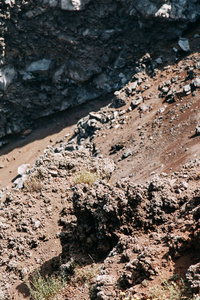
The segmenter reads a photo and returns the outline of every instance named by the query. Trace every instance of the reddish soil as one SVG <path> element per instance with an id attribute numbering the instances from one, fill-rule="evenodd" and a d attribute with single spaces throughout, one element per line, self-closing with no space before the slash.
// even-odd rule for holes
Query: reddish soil
<path id="1" fill-rule="evenodd" d="M 93 141 L 104 157 L 112 158 L 116 164 L 116 169 L 111 177 L 110 184 L 124 177 L 128 177 L 135 183 L 145 182 L 157 174 L 164 173 L 171 174 L 179 171 L 183 165 L 200 157 L 200 136 L 195 135 L 195 128 L 199 124 L 200 90 L 196 89 L 194 93 L 177 98 L 171 103 L 165 102 L 165 97 L 159 98 L 160 91 L 158 89 L 160 83 L 165 82 L 178 75 L 182 86 L 191 83 L 192 79 L 187 79 L 185 66 L 193 66 L 200 58 L 196 48 L 196 40 L 192 39 L 191 44 L 194 49 L 192 54 L 170 66 L 167 70 L 159 70 L 155 79 L 144 74 L 151 86 L 146 91 L 142 86 L 146 84 L 147 80 L 142 83 L 140 87 L 145 104 L 149 106 L 149 110 L 141 112 L 136 108 L 131 111 L 127 110 L 135 96 L 129 96 L 126 106 L 116 109 L 119 113 L 125 110 L 121 117 L 122 122 L 118 128 L 111 124 L 104 124 Z M 99 99 L 79 107 L 60 114 L 41 122 L 41 124 L 28 135 L 23 138 L 15 138 L 6 146 L 0 150 L 0 178 L 1 188 L 8 187 L 8 192 L 11 188 L 13 179 L 17 176 L 17 168 L 21 165 L 26 163 L 33 165 L 48 144 L 54 145 L 65 136 L 72 136 L 78 120 L 92 111 L 104 110 L 107 114 L 114 109 L 108 105 L 110 99 Z M 42 197 L 33 195 L 33 200 L 30 194 L 24 194 L 20 192 L 18 196 L 21 202 L 27 210 L 31 209 L 31 214 L 42 221 L 42 231 L 47 231 L 47 240 L 35 250 L 31 258 L 21 262 L 22 268 L 26 266 L 29 271 L 37 266 L 48 264 L 54 258 L 59 256 L 62 250 L 60 242 L 56 235 L 62 228 L 58 224 L 60 213 L 67 205 L 69 213 L 73 206 L 70 202 L 66 204 L 62 199 L 62 194 L 66 193 L 64 179 L 57 179 L 52 185 L 58 189 L 52 195 L 52 191 L 46 192 Z M 194 260 L 193 253 L 186 254 L 175 261 L 168 261 L 162 257 L 166 250 L 163 245 L 154 245 L 155 250 L 160 252 L 155 263 L 162 265 L 161 273 L 163 278 L 167 278 L 177 272 L 182 276 Z M 89 299 L 88 292 L 88 286 L 74 282 L 68 290 L 66 295 L 58 299 Z M 13 279 L 13 286 L 11 290 L 12 299 L 26 299 L 30 296 L 26 294 L 23 282 Z M 120 274 L 124 266 L 119 264 L 117 260 L 111 257 L 108 268 L 112 274 Z M 111 155 L 111 147 L 120 142 L 125 146 L 121 150 Z M 51 197 L 51 211 L 47 218 L 49 204 L 44 202 L 45 197 Z M 132 154 L 125 159 L 121 159 L 123 153 L 130 148 Z M 191 181 L 190 189 L 193 190 L 199 186 L 199 181 Z M 140 239 L 140 244 L 150 245 L 144 234 Z M 180 225 L 173 230 L 177 234 L 182 229 Z M 200 76 L 200 70 L 195 68 L 195 77 Z M 150 286 L 158 283 L 161 279 L 157 277 Z M 16 235 L 11 226 L 9 230 L 11 235 Z M 142 287 L 145 294 L 148 288 Z M 140 290 L 141 286 L 137 285 L 136 289 Z M 163 112 L 159 112 L 160 108 L 164 108 Z M 134 254 L 131 254 L 131 259 L 134 259 Z M 36 204 L 34 198 L 39 199 Z M 86 259 L 91 262 L 91 257 Z M 193 171 L 198 174 L 199 170 Z M 70 192 L 68 198 L 72 197 Z"/>

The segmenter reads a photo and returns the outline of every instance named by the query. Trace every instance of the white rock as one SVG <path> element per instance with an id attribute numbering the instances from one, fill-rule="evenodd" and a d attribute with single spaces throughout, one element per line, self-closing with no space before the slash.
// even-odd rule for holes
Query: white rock
<path id="1" fill-rule="evenodd" d="M 49 170 L 49 174 L 50 174 L 54 177 L 56 177 L 58 174 L 57 170 Z"/>
<path id="2" fill-rule="evenodd" d="M 183 88 L 184 92 L 187 94 L 189 94 L 191 92 L 191 88 L 189 84 L 187 86 L 186 84 Z"/>
<path id="3" fill-rule="evenodd" d="M 196 87 L 200 87 L 200 77 L 196 77 L 193 82 L 194 86 Z"/>
<path id="4" fill-rule="evenodd" d="M 113 117 L 115 120 L 118 116 L 118 112 L 116 111 L 114 111 L 113 116 Z"/>
<path id="5" fill-rule="evenodd" d="M 137 81 L 134 81 L 133 84 L 132 82 L 130 86 L 131 90 L 135 90 L 136 89 L 138 84 Z"/>
<path id="6" fill-rule="evenodd" d="M 64 10 L 75 11 L 84 9 L 85 5 L 91 0 L 61 0 L 61 9 Z"/>
<path id="7" fill-rule="evenodd" d="M 195 134 L 198 135 L 200 135 L 200 126 L 198 125 L 195 130 Z"/>
<path id="8" fill-rule="evenodd" d="M 188 183 L 184 181 L 182 183 L 182 187 L 186 189 L 188 188 Z"/>
<path id="9" fill-rule="evenodd" d="M 196 68 L 199 69 L 200 69 L 200 64 L 199 60 L 196 64 Z"/>
<path id="10" fill-rule="evenodd" d="M 22 176 L 25 174 L 29 166 L 30 168 L 30 165 L 28 164 L 22 164 L 22 165 L 18 167 L 18 174 Z"/>
<path id="11" fill-rule="evenodd" d="M 41 223 L 38 219 L 34 224 L 35 229 L 36 228 L 39 228 Z"/>
<path id="12" fill-rule="evenodd" d="M 15 0 L 5 0 L 5 4 L 7 4 L 11 7 L 13 7 L 14 4 L 15 6 Z"/>
<path id="13" fill-rule="evenodd" d="M 156 12 L 155 16 L 158 17 L 160 17 L 169 18 L 171 11 L 172 7 L 171 4 L 163 4 L 160 9 Z"/>
<path id="14" fill-rule="evenodd" d="M 22 189 L 24 185 L 24 181 L 25 181 L 27 177 L 28 176 L 24 175 L 23 176 L 18 178 L 13 182 L 16 188 L 18 189 Z"/>

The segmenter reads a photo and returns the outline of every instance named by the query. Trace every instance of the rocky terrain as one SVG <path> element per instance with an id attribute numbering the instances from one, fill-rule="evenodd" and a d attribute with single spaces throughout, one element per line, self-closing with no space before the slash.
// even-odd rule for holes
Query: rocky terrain
<path id="1" fill-rule="evenodd" d="M 6 1 L 1 6 L 2 22 L 2 55 L 0 72 L 1 106 L 0 133 L 1 137 L 0 160 L 0 299 L 31 299 L 27 285 L 33 271 L 38 269 L 43 275 L 60 274 L 67 278 L 67 285 L 53 299 L 97 299 L 101 300 L 118 299 L 199 299 L 200 277 L 200 191 L 199 187 L 200 173 L 200 123 L 199 119 L 200 71 L 200 28 L 198 22 L 200 10 L 198 1 L 109 1 L 69 1 L 45 0 L 40 2 Z M 151 292 L 165 280 L 170 280 L 182 290 L 184 280 L 184 291 L 180 297 L 170 295 L 168 291 L 159 296 Z M 91 272 L 90 281 L 86 280 Z"/>
<path id="2" fill-rule="evenodd" d="M 1 17 L 0 42 L 0 107 L 1 111 L 0 124 L 0 132 L 1 144 L 6 143 L 8 135 L 16 135 L 25 132 L 37 124 L 39 118 L 50 115 L 81 104 L 120 89 L 142 68 L 137 63 L 148 52 L 153 53 L 153 58 L 157 59 L 157 53 L 161 54 L 164 44 L 168 41 L 179 38 L 189 26 L 193 26 L 198 20 L 200 9 L 198 1 L 152 1 L 134 1 L 112 0 L 108 1 L 102 0 L 97 2 L 90 0 L 41 0 L 36 1 L 2 0 L 0 9 Z M 148 65 L 153 70 L 161 60 L 154 61 Z M 162 62 L 166 63 L 169 59 L 165 49 Z"/>

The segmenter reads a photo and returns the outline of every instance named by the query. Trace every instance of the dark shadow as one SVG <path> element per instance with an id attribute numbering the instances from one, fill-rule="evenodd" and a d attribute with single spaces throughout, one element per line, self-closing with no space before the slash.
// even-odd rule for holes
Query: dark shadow
<path id="1" fill-rule="evenodd" d="M 179 278 L 181 278 L 185 279 L 185 275 L 189 267 L 192 265 L 199 263 L 200 258 L 199 251 L 197 248 L 196 250 L 191 248 L 192 249 L 189 249 L 182 254 L 181 257 L 173 260 L 175 265 L 174 273 L 179 275 Z"/>
<path id="2" fill-rule="evenodd" d="M 194 133 L 193 135 L 188 138 L 191 139 L 196 138 L 200 136 L 200 134 Z"/>
<path id="3" fill-rule="evenodd" d="M 17 286 L 17 290 L 21 295 L 22 297 L 23 295 L 23 299 L 25 299 L 29 297 L 30 297 L 30 293 L 28 288 L 25 282 L 21 283 L 21 284 Z"/>
<path id="4" fill-rule="evenodd" d="M 88 112 L 94 111 L 98 111 L 102 107 L 108 105 L 110 102 L 110 95 L 106 95 L 108 96 L 101 97 L 92 101 L 83 104 L 77 107 L 74 107 L 62 112 L 59 112 L 48 117 L 37 120 L 37 125 L 29 135 L 25 136 L 19 136 L 13 137 L 15 136 L 6 137 L 7 144 L 0 148 L 0 156 L 6 154 L 10 152 L 16 148 L 20 148 L 36 140 L 40 140 L 44 138 L 49 135 L 51 135 L 55 133 L 59 133 L 61 131 L 65 128 L 76 124 L 78 120 L 84 117 L 90 113 Z"/>
<path id="5" fill-rule="evenodd" d="M 113 71 L 113 81 L 120 73 L 125 71 L 127 76 L 130 81 L 137 72 L 136 67 L 140 68 L 139 61 L 148 51 L 152 58 L 145 61 L 146 67 L 146 72 L 153 77 L 154 73 L 153 60 L 160 55 L 164 57 L 163 64 L 155 66 L 161 70 L 165 65 L 172 65 L 179 59 L 181 59 L 188 54 L 180 51 L 176 54 L 172 51 L 173 46 L 177 46 L 178 35 L 175 29 L 179 22 L 171 22 L 170 33 L 166 31 L 167 23 L 157 20 L 157 23 L 148 20 L 144 21 L 144 25 L 141 29 L 139 22 L 139 18 L 130 16 L 126 11 L 124 5 L 110 0 L 110 6 L 116 4 L 116 10 L 107 12 L 104 17 L 101 13 L 104 7 L 104 1 L 100 1 L 99 4 L 92 0 L 87 7 L 91 9 L 91 19 L 88 15 L 87 10 L 77 12 L 61 11 L 45 6 L 40 6 L 44 10 L 44 14 L 55 12 L 56 16 L 56 29 L 65 29 L 64 33 L 72 36 L 72 40 L 58 40 L 56 36 L 50 34 L 43 35 L 41 32 L 41 27 L 35 25 L 35 18 L 28 18 L 28 27 L 24 29 L 23 18 L 26 18 L 26 13 L 36 8 L 35 1 L 28 1 L 21 10 L 20 5 L 10 8 L 11 20 L 5 20 L 8 29 L 4 34 L 6 46 L 6 56 L 7 64 L 14 65 L 17 70 L 23 70 L 31 62 L 49 56 L 54 58 L 54 62 L 57 66 L 52 72 L 71 59 L 79 61 L 79 54 L 84 52 L 86 65 L 98 52 L 97 59 L 97 64 L 102 65 L 102 73 Z M 6 137 L 5 142 L 11 141 L 9 145 L 5 145 L 0 151 L 0 155 L 8 153 L 16 147 L 20 148 L 34 140 L 42 139 L 52 133 L 56 133 L 66 127 L 76 123 L 77 120 L 86 115 L 92 110 L 97 111 L 101 107 L 111 102 L 113 95 L 109 94 L 78 107 L 69 109 L 64 112 L 53 114 L 49 117 L 37 119 L 37 111 L 39 115 L 47 107 L 36 101 L 36 111 L 33 110 L 33 115 L 28 116 L 26 112 L 28 103 L 24 102 L 24 110 L 18 111 L 17 101 L 22 95 L 15 93 L 16 99 L 12 99 L 13 91 L 11 86 L 2 96 L 0 100 L 0 104 L 6 103 L 6 108 L 10 105 L 12 114 L 8 118 L 18 117 L 23 114 L 29 124 L 29 117 L 34 119 L 31 126 L 34 130 L 30 135 L 23 138 L 19 137 Z M 19 77 L 23 75 L 18 74 L 18 81 L 22 86 L 24 98 L 28 95 L 34 102 L 38 95 L 39 87 L 43 84 L 51 87 L 53 89 L 45 92 L 48 97 L 47 100 L 53 102 L 59 91 L 55 92 L 57 85 L 52 80 L 52 74 L 46 77 L 41 74 L 31 82 L 23 82 Z M 73 83 L 67 86 L 72 93 L 66 96 L 73 105 L 77 104 L 78 100 L 75 96 L 75 87 L 93 91 L 94 87 L 95 73 L 89 80 L 82 83 Z M 186 31 L 182 31 L 182 36 L 189 36 L 200 27 L 198 21 L 189 25 Z M 35 50 L 30 47 L 31 56 L 29 57 L 23 47 L 25 39 L 27 42 L 26 47 L 34 41 L 34 45 L 35 49 L 40 49 L 39 58 Z M 91 36 L 83 36 L 82 32 L 86 29 L 90 29 Z M 84 27 L 80 34 L 81 20 L 84 20 Z M 109 36 L 109 30 L 114 30 L 113 36 Z M 43 14 L 36 16 L 38 23 Z M 15 26 L 17 23 L 18 18 L 21 20 L 19 26 Z M 17 42 L 12 40 L 16 34 Z M 97 19 L 93 18 L 95 12 L 97 15 Z M 55 57 L 59 57 L 59 61 L 56 61 Z M 8 8 L 4 5 L 5 12 Z M 94 35 L 100 32 L 100 36 Z M 86 52 L 85 47 L 89 49 Z M 196 48 L 191 50 L 195 52 Z M 54 110 L 59 110 L 58 107 Z"/>
<path id="6" fill-rule="evenodd" d="M 17 179 L 21 177 L 21 175 L 19 175 L 15 176 L 12 180 L 12 183 Z"/>

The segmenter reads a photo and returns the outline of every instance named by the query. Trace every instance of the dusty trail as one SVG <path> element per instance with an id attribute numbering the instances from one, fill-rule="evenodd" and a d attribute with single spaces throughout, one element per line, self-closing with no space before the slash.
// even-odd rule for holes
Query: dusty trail
<path id="1" fill-rule="evenodd" d="M 41 121 L 38 127 L 25 137 L 21 137 L 11 140 L 9 144 L 0 149 L 0 188 L 8 188 L 8 190 L 13 186 L 12 180 L 18 175 L 17 171 L 18 167 L 24 164 L 28 164 L 33 165 L 38 157 L 42 154 L 47 145 L 54 145 L 58 141 L 62 139 L 67 135 L 73 135 L 73 131 L 75 127 L 78 120 L 86 115 L 91 111 L 96 111 L 101 107 L 109 103 L 109 97 L 103 98 L 94 100 L 88 103 L 82 105 L 57 114 Z"/>

